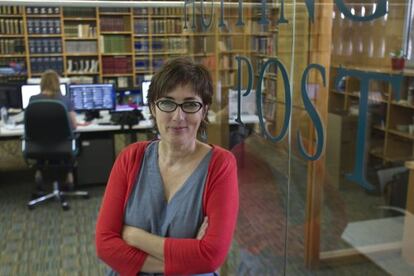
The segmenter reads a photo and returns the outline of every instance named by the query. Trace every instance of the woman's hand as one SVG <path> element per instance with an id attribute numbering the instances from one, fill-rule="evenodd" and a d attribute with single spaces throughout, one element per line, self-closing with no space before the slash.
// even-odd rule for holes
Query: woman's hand
<path id="1" fill-rule="evenodd" d="M 197 240 L 201 240 L 204 236 L 207 228 L 208 226 L 208 217 L 206 216 L 203 221 L 202 225 L 201 225 L 196 237 Z"/>

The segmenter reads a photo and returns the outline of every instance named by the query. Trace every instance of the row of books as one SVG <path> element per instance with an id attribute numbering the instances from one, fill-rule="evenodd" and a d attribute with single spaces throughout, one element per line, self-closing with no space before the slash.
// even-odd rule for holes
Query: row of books
<path id="1" fill-rule="evenodd" d="M 142 59 L 136 59 L 135 64 L 135 66 L 136 70 L 141 71 L 146 71 L 150 70 L 150 65 L 151 63 L 149 59 L 144 58 Z M 157 70 L 162 67 L 163 63 L 164 65 L 165 59 L 163 58 L 154 58 L 152 61 L 152 66 L 153 70 Z"/>
<path id="2" fill-rule="evenodd" d="M 129 8 L 119 8 L 107 7 L 103 7 L 102 9 L 101 7 L 99 11 L 103 13 L 127 13 L 129 12 Z"/>
<path id="3" fill-rule="evenodd" d="M 141 71 L 145 71 L 150 69 L 150 60 L 145 58 L 143 59 L 136 59 L 135 64 L 135 66 L 136 70 Z"/>
<path id="4" fill-rule="evenodd" d="M 163 66 L 166 60 L 165 59 L 161 57 L 162 58 L 153 58 L 152 66 L 153 64 L 153 70 L 157 71 L 159 69 Z"/>
<path id="5" fill-rule="evenodd" d="M 161 20 L 157 19 L 152 21 L 152 32 L 156 34 L 169 33 L 181 33 L 182 31 L 182 25 L 181 20 L 169 19 Z"/>
<path id="6" fill-rule="evenodd" d="M 196 39 L 194 39 L 190 42 L 192 42 L 192 47 L 190 48 L 194 49 L 195 54 L 199 54 L 214 53 L 216 45 L 215 40 L 213 37 L 199 37 Z"/>
<path id="7" fill-rule="evenodd" d="M 130 20 L 129 16 L 118 16 L 116 17 L 101 17 L 100 20 L 100 28 L 102 32 L 129 31 L 130 31 Z"/>
<path id="8" fill-rule="evenodd" d="M 151 24 L 152 28 L 152 33 L 156 34 L 171 33 L 181 33 L 182 31 L 182 26 L 181 21 L 172 19 L 159 19 L 155 20 L 152 20 Z M 144 19 L 139 19 L 134 21 L 134 30 L 135 34 L 147 34 L 149 33 L 148 24 L 148 20 Z"/>
<path id="9" fill-rule="evenodd" d="M 33 58 L 30 58 L 31 72 L 35 74 L 38 74 L 42 73 L 47 70 L 50 69 L 54 70 L 60 74 L 64 73 L 63 72 L 63 58 L 61 57 L 37 57 Z"/>
<path id="10" fill-rule="evenodd" d="M 30 19 L 28 20 L 27 21 L 27 30 L 28 34 L 60 34 L 61 32 L 61 27 L 60 20 L 58 19 Z"/>
<path id="11" fill-rule="evenodd" d="M 66 37 L 70 37 L 87 38 L 92 38 L 96 37 L 96 26 L 89 24 L 68 24 L 64 26 L 64 32 Z"/>
<path id="12" fill-rule="evenodd" d="M 85 8 L 87 7 L 80 8 L 78 7 L 74 8 L 70 7 L 66 7 L 63 9 L 63 13 L 64 17 L 81 18 L 95 18 L 96 16 L 96 9 L 94 8 Z"/>
<path id="13" fill-rule="evenodd" d="M 0 34 L 24 34 L 23 20 L 19 19 L 0 19 Z"/>
<path id="14" fill-rule="evenodd" d="M 137 34 L 148 34 L 149 32 L 148 24 L 148 20 L 146 19 L 136 19 L 134 22 L 134 33 Z"/>
<path id="15" fill-rule="evenodd" d="M 255 37 L 251 40 L 252 44 L 252 50 L 258 52 L 256 53 L 265 54 L 269 52 L 269 46 L 271 45 L 269 42 L 269 38 L 260 36 L 256 36 L 258 37 Z"/>
<path id="16" fill-rule="evenodd" d="M 65 43 L 67 53 L 80 53 L 78 54 L 85 53 L 97 53 L 97 42 L 95 41 L 66 41 L 66 45 Z"/>
<path id="17" fill-rule="evenodd" d="M 5 54 L 24 54 L 25 50 L 24 41 L 23 39 L 0 39 L 0 54 L 4 55 Z"/>
<path id="18" fill-rule="evenodd" d="M 151 43 L 151 50 L 154 52 L 162 52 L 166 51 L 171 52 L 186 52 L 188 48 L 188 40 L 186 37 L 185 39 L 181 38 L 160 38 L 156 39 L 153 39 Z M 147 39 L 137 39 L 134 43 L 135 50 L 138 52 L 148 52 L 150 49 L 150 41 Z"/>
<path id="19" fill-rule="evenodd" d="M 151 8 L 153 9 L 147 8 L 134 8 L 133 12 L 135 16 L 136 15 L 146 15 L 151 13 L 153 15 L 178 15 L 183 13 L 183 8 L 174 8 L 170 7 L 168 8 Z"/>
<path id="20" fill-rule="evenodd" d="M 91 58 L 69 58 L 67 61 L 67 73 L 98 73 L 99 71 L 99 64 L 97 59 Z"/>
<path id="21" fill-rule="evenodd" d="M 45 54 L 62 53 L 62 43 L 61 39 L 57 38 L 50 38 L 44 39 L 46 38 L 41 38 L 39 39 L 30 39 L 29 42 L 29 52 L 32 54 Z"/>
<path id="22" fill-rule="evenodd" d="M 176 8 L 169 7 L 171 8 L 152 8 L 152 14 L 155 15 L 178 15 L 183 13 L 183 8 L 179 8 L 175 7 Z"/>
<path id="23" fill-rule="evenodd" d="M 35 6 L 33 7 L 26 7 L 26 14 L 40 15 L 53 14 L 60 14 L 60 8 L 58 7 L 39 7 Z"/>
<path id="24" fill-rule="evenodd" d="M 101 36 L 100 43 L 101 43 L 101 47 L 100 48 L 103 53 L 127 53 L 131 52 L 131 38 L 127 36 L 117 35 L 104 35 L 106 36 Z"/>
<path id="25" fill-rule="evenodd" d="M 131 57 L 125 57 L 120 56 L 116 57 L 102 57 L 102 70 L 104 74 L 121 74 L 130 73 L 132 70 L 132 61 Z"/>
<path id="26" fill-rule="evenodd" d="M 97 77 L 91 76 L 71 76 L 70 79 L 70 83 L 73 84 L 91 84 L 98 83 L 98 81 Z"/>
<path id="27" fill-rule="evenodd" d="M 231 57 L 228 55 L 223 55 L 219 60 L 219 65 L 221 69 L 233 69 L 235 68 L 233 64 L 233 57 Z"/>
<path id="28" fill-rule="evenodd" d="M 149 13 L 149 8 L 134 8 L 133 10 L 133 14 L 136 15 L 148 15 Z"/>
<path id="29" fill-rule="evenodd" d="M 258 20 L 247 20 L 246 23 L 246 28 L 251 30 L 252 33 L 256 33 L 267 32 L 269 31 L 269 25 L 271 24 L 262 24 L 260 23 L 260 19 L 256 19 Z"/>
<path id="30" fill-rule="evenodd" d="M 117 88 L 128 88 L 133 87 L 132 80 L 132 78 L 130 77 L 123 76 L 120 76 L 116 77 L 104 78 L 103 83 L 108 83 L 112 84 Z"/>
<path id="31" fill-rule="evenodd" d="M 21 6 L 0 6 L 0 15 L 21 15 L 23 12 L 23 7 Z"/>

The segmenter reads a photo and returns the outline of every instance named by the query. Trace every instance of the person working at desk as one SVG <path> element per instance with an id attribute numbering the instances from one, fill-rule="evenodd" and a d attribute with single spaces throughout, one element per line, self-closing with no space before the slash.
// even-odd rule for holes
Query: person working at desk
<path id="1" fill-rule="evenodd" d="M 59 75 L 55 71 L 51 70 L 47 70 L 42 74 L 41 79 L 40 85 L 41 93 L 37 95 L 32 96 L 29 101 L 29 104 L 34 101 L 39 100 L 50 99 L 57 100 L 63 103 L 68 111 L 72 127 L 74 130 L 77 127 L 76 116 L 73 105 L 68 97 L 62 95 L 60 89 Z M 35 174 L 36 189 L 35 194 L 41 194 L 45 192 L 42 174 L 41 170 L 37 170 Z M 73 172 L 68 172 L 66 181 L 67 189 L 73 189 L 74 183 Z"/>
<path id="2" fill-rule="evenodd" d="M 228 151 L 217 146 L 203 143 L 197 139 L 197 133 L 205 129 L 208 109 L 212 102 L 213 85 L 211 75 L 205 67 L 184 58 L 177 58 L 167 63 L 152 79 L 148 96 L 149 107 L 159 133 L 160 140 L 138 142 L 127 147 L 117 158 L 111 172 L 99 214 L 96 227 L 96 246 L 98 256 L 111 267 L 109 275 L 187 275 L 191 274 L 216 275 L 216 269 L 224 262 L 230 246 L 235 227 L 238 209 L 238 191 L 236 161 L 234 156 Z"/>

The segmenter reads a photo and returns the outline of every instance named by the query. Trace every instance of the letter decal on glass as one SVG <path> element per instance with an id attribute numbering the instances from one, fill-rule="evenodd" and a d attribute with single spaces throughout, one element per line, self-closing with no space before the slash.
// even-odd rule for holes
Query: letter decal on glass
<path id="1" fill-rule="evenodd" d="M 283 139 L 286 134 L 288 129 L 291 116 L 291 108 L 292 110 L 291 102 L 290 83 L 288 75 L 284 66 L 277 58 L 271 58 L 265 62 L 262 67 L 259 76 L 256 94 L 256 99 L 257 111 L 259 115 L 259 120 L 261 129 L 264 136 L 274 142 L 277 142 Z M 262 83 L 264 76 L 266 70 L 268 66 L 273 63 L 280 69 L 284 85 L 285 94 L 285 111 L 283 123 L 280 134 L 276 136 L 272 136 L 267 130 L 263 119 L 262 96 Z"/>
<path id="2" fill-rule="evenodd" d="M 182 28 L 186 29 L 188 28 L 187 25 L 187 21 L 188 17 L 187 12 L 187 6 L 188 4 L 192 4 L 192 27 L 191 25 L 192 30 L 195 30 L 195 24 L 196 26 L 195 19 L 195 0 L 185 0 L 184 3 L 184 27 Z"/>
<path id="3" fill-rule="evenodd" d="M 307 81 L 308 75 L 311 69 L 316 69 L 321 73 L 324 87 L 326 84 L 326 74 L 325 69 L 322 65 L 316 64 L 310 64 L 305 70 L 302 76 L 301 85 L 301 93 L 305 109 L 309 115 L 314 125 L 316 131 L 317 139 L 316 144 L 316 150 L 313 156 L 305 151 L 305 149 L 299 129 L 297 132 L 297 136 L 298 146 L 300 152 L 305 159 L 312 161 L 318 160 L 323 152 L 324 146 L 324 129 L 323 124 L 317 110 L 316 110 L 308 96 L 307 85 Z"/>
<path id="4" fill-rule="evenodd" d="M 390 83 L 395 94 L 395 99 L 399 101 L 400 95 L 400 90 L 403 79 L 402 74 L 390 74 L 371 72 L 367 72 L 349 69 L 339 68 L 337 77 L 335 79 L 335 88 L 339 90 L 340 81 L 343 77 L 348 76 L 360 79 L 360 93 L 359 110 L 357 134 L 356 154 L 354 167 L 352 172 L 345 175 L 349 180 L 355 182 L 365 189 L 371 190 L 375 187 L 366 179 L 366 145 L 367 123 L 369 83 L 372 80 L 386 81 Z"/>
<path id="5" fill-rule="evenodd" d="M 212 23 L 213 16 L 214 14 L 214 10 L 213 6 L 214 2 L 212 0 L 211 3 L 211 13 L 210 18 L 207 24 L 205 21 L 204 16 L 204 0 L 202 0 L 200 1 L 201 9 L 201 23 L 204 31 L 208 30 Z M 194 19 L 194 16 L 193 17 Z"/>
<path id="6" fill-rule="evenodd" d="M 250 61 L 247 57 L 241 56 L 236 56 L 235 59 L 237 60 L 238 68 L 238 72 L 237 77 L 238 75 L 237 86 L 238 90 L 237 105 L 237 117 L 235 121 L 243 125 L 243 123 L 241 119 L 241 90 L 242 90 L 241 86 L 242 72 L 241 63 L 242 61 L 246 62 L 248 70 L 248 82 L 247 89 L 243 96 L 247 96 L 250 92 L 252 87 L 253 81 L 253 69 L 252 65 Z"/>
<path id="7" fill-rule="evenodd" d="M 374 13 L 370 15 L 366 16 L 358 16 L 352 13 L 347 7 L 343 0 L 335 0 L 335 2 L 340 12 L 344 14 L 345 16 L 346 17 L 353 21 L 368 21 L 373 20 L 377 18 L 379 18 L 387 14 L 387 0 L 378 0 L 378 2 L 376 6 L 377 7 Z"/>

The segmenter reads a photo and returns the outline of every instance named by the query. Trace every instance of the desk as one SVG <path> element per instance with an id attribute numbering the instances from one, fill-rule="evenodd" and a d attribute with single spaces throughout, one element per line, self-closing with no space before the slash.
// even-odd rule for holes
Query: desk
<path id="1" fill-rule="evenodd" d="M 142 120 L 139 124 L 133 126 L 131 130 L 127 127 L 123 128 L 119 125 L 106 125 L 92 124 L 85 126 L 78 126 L 76 132 L 80 134 L 80 153 L 77 159 L 77 168 L 75 174 L 77 184 L 106 183 L 115 158 L 115 150 L 114 135 L 117 133 L 125 133 L 129 134 L 139 132 L 150 133 L 153 128 L 153 120 Z M 19 140 L 22 136 L 24 132 L 24 125 L 21 124 L 16 126 L 6 126 L 0 125 L 0 140 Z"/>
<path id="2" fill-rule="evenodd" d="M 77 133 L 98 132 L 102 132 L 123 133 L 129 131 L 128 127 L 124 128 L 119 125 L 101 125 L 92 123 L 92 124 L 84 126 L 78 126 L 76 130 Z M 24 130 L 24 124 L 13 126 L 8 126 L 0 125 L 0 139 L 14 139 L 22 137 Z M 139 124 L 133 126 L 131 130 L 138 132 L 147 132 L 153 129 L 154 124 L 152 120 L 144 120 L 139 122 Z"/>
<path id="3" fill-rule="evenodd" d="M 254 124 L 259 123 L 259 119 L 258 115 L 246 114 L 242 114 L 241 117 L 241 121 L 245 124 Z M 235 121 L 237 117 L 230 117 L 229 119 L 229 123 L 230 125 L 234 125 L 239 124 L 239 123 Z"/>

